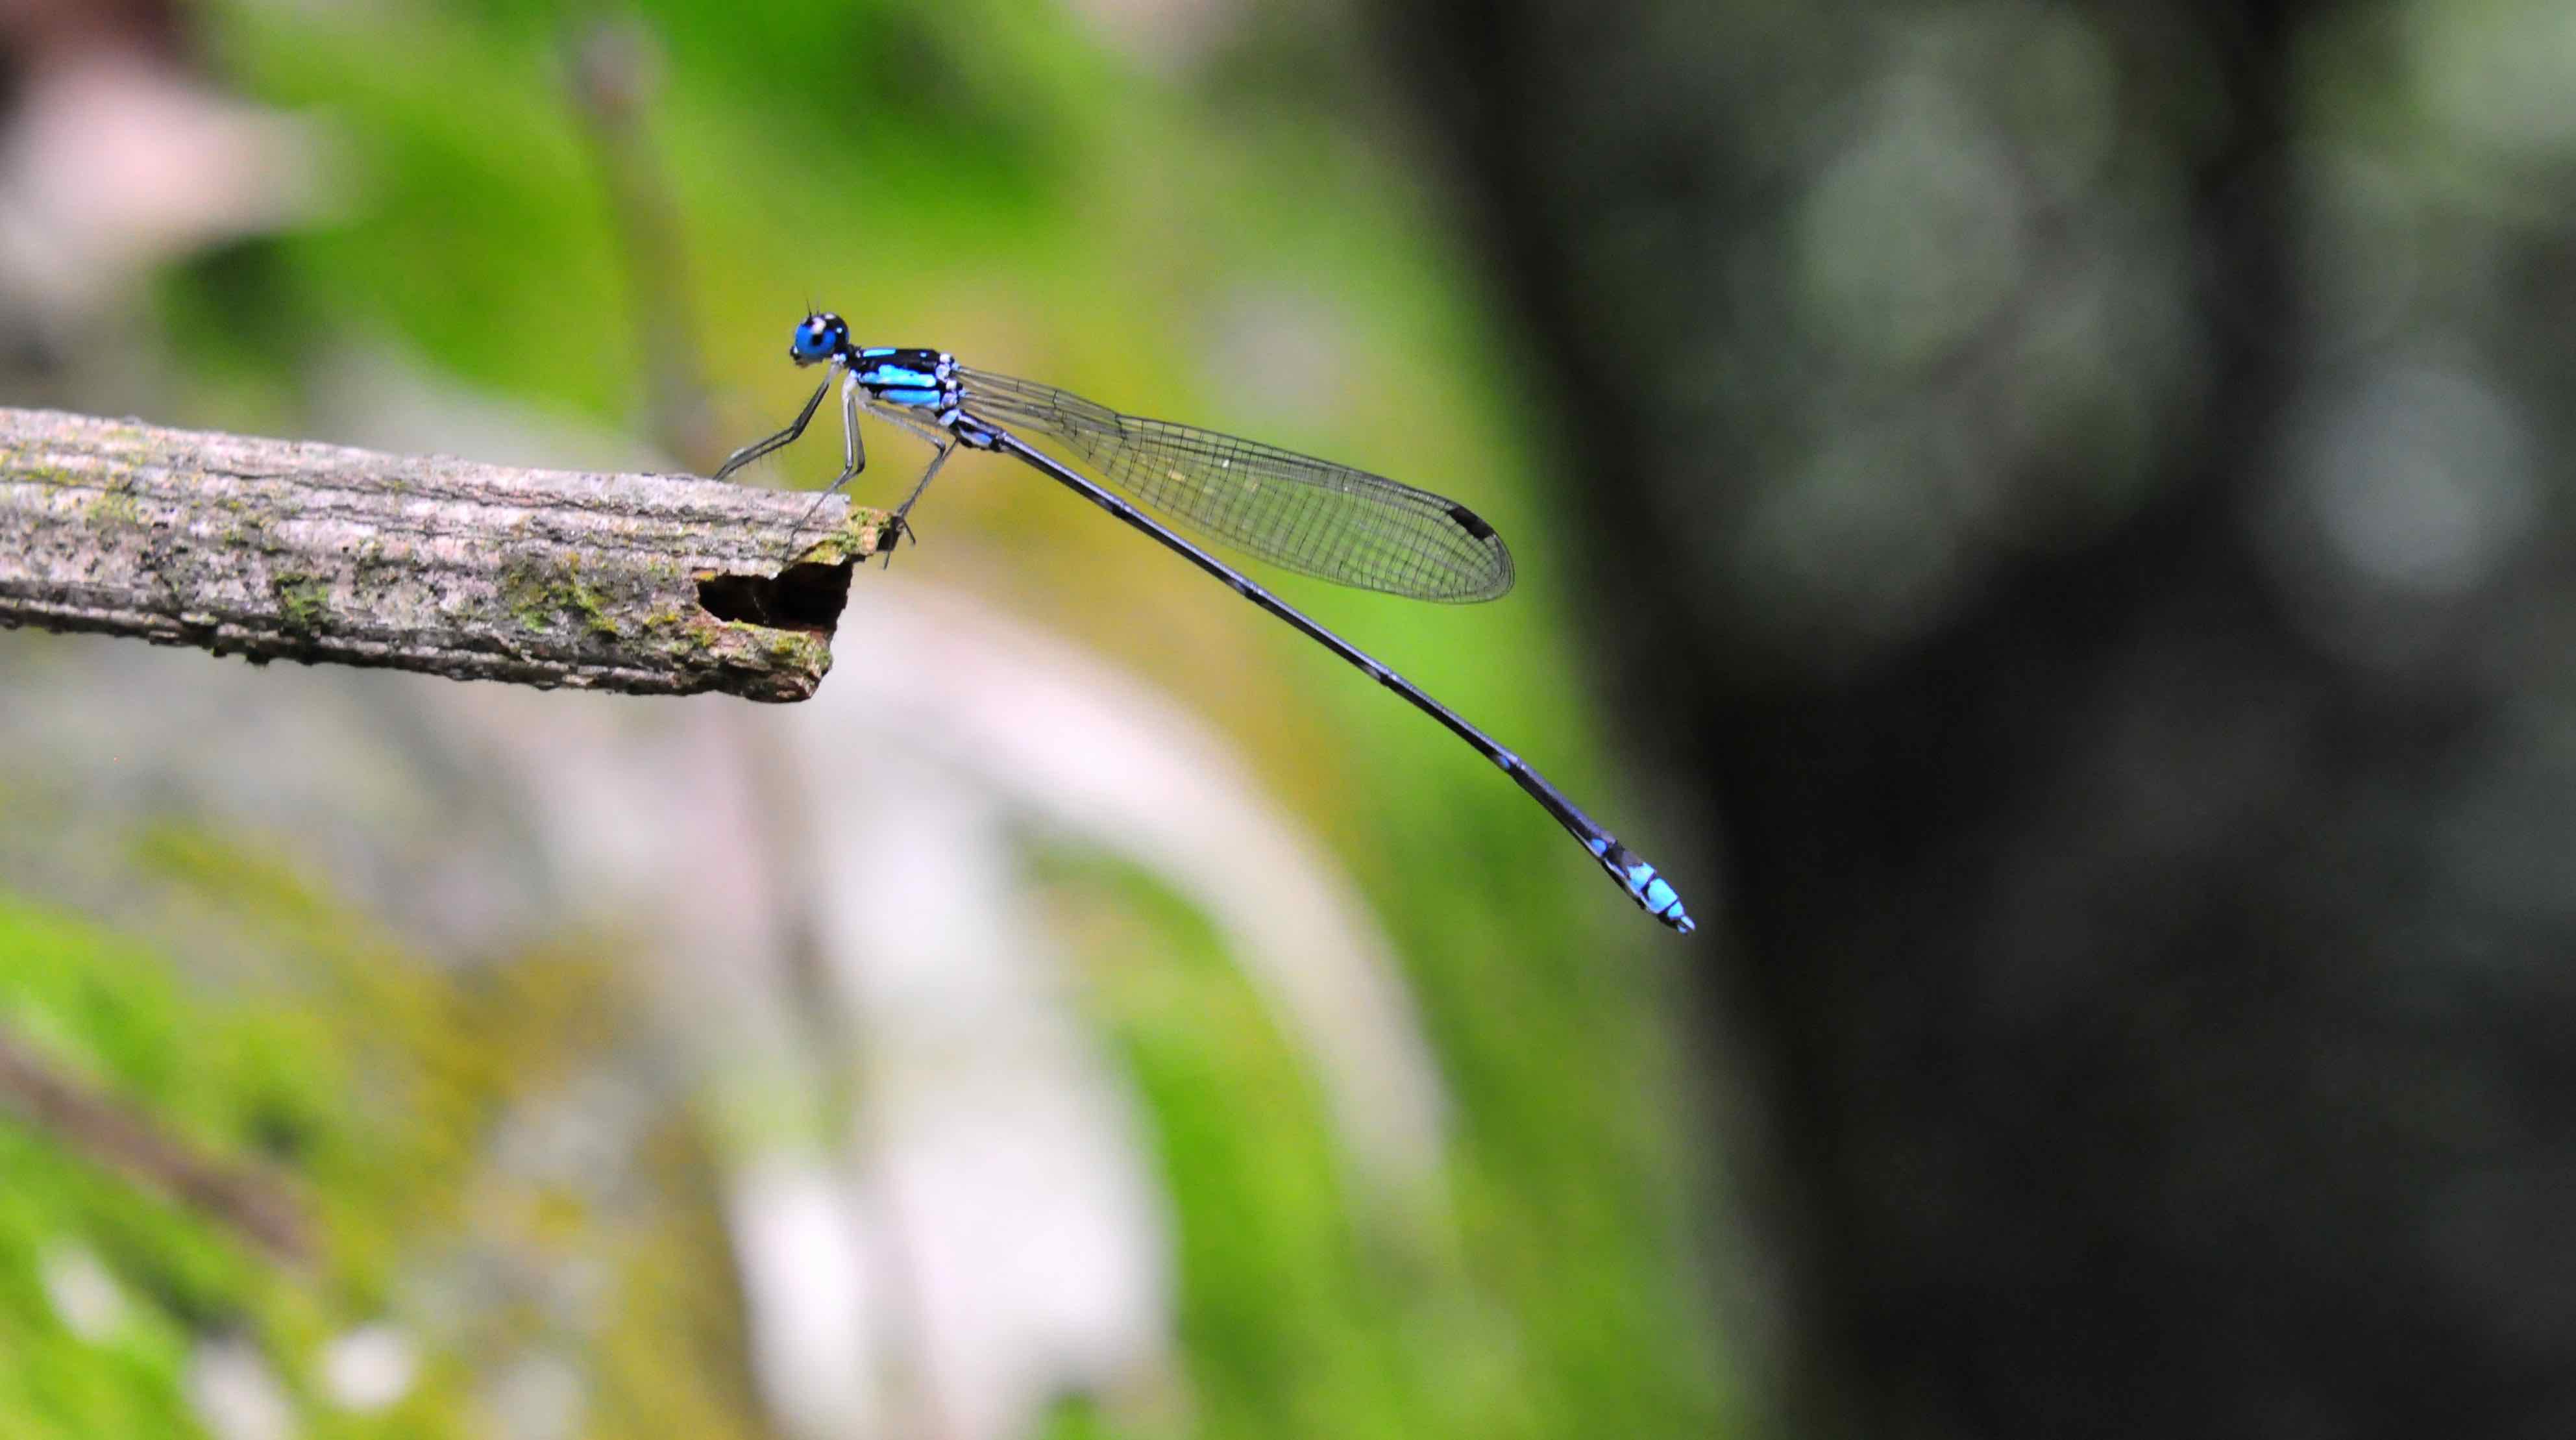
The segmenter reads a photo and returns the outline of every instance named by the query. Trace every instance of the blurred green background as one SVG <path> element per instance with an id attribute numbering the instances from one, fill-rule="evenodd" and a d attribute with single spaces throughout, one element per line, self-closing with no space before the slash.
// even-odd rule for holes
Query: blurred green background
<path id="1" fill-rule="evenodd" d="M 0 1125 L 0 1431 L 10 1435 L 1628 1435 L 1709 1433 L 1727 1405 L 1697 1198 L 1711 1163 L 1686 1130 L 1695 1092 L 1666 1019 L 1679 968 L 1646 923 L 1490 768 L 1298 638 L 1024 470 L 966 457 L 918 514 L 926 544 L 856 586 L 943 589 L 1088 652 L 1208 719 L 1270 825 L 1321 837 L 1320 864 L 1401 1022 L 1431 1117 L 1394 1178 L 1369 1173 L 1316 1074 L 1334 1062 L 1239 965 L 1242 937 L 1153 859 L 1043 824 L 1009 853 L 1040 952 L 1016 957 L 1131 1116 L 1106 1164 L 1146 1185 L 1104 1281 L 904 1253 L 923 1226 L 1047 1250 L 1048 1196 L 994 1214 L 898 1223 L 904 1088 L 978 1085 L 979 1052 L 896 1066 L 832 1002 L 867 958 L 788 924 L 689 933 L 578 879 L 494 776 L 436 734 L 443 698 L 397 677 L 303 674 L 42 636 L 7 639 L 0 1030 L 19 1060 L 145 1126 L 142 1158 L 100 1146 L 98 1114 Z M 1111 401 L 1340 457 L 1467 499 L 1514 542 L 1522 582 L 1504 604 L 1456 610 L 1287 588 L 1612 816 L 1649 814 L 1598 750 L 1565 564 L 1533 482 L 1525 367 L 1346 14 L 1286 6 L 967 3 L 32 6 L 13 18 L 27 195 L 70 214 L 13 299 L 12 399 L 181 424 L 460 453 L 497 462 L 698 469 L 778 424 L 803 397 L 782 343 L 809 305 L 839 309 L 868 343 L 925 344 Z M 795 1061 L 694 1018 L 650 953 L 786 998 Z M 845 1239 L 784 1272 L 749 1261 L 775 1156 L 792 1155 Z M 779 874 L 880 907 L 940 904 L 797 834 L 790 804 L 774 825 Z M 735 755 L 786 745 L 778 714 L 693 700 L 610 729 L 724 726 Z M 328 784 L 284 812 L 230 794 L 382 725 Z M 862 1320 L 816 1378 L 794 1368 L 801 1285 Z M 819 485 L 838 465 L 828 434 L 756 471 L 759 483 Z M 883 430 L 860 496 L 885 504 L 922 447 Z M 477 925 L 499 872 L 553 872 L 508 924 Z M 788 782 L 868 806 L 869 783 L 804 761 Z M 593 751 L 611 789 L 660 783 L 648 757 Z M 576 697 L 463 697 L 541 726 Z M 207 689 L 187 723 L 146 724 L 172 693 Z M 1095 1314 L 1082 1285 L 1143 1298 Z M 977 1285 L 1035 1297 L 976 1308 Z"/>
<path id="2" fill-rule="evenodd" d="M 1019 466 L 962 456 L 917 514 L 923 544 L 857 577 L 824 692 L 797 707 L 619 701 L 13 633 L 0 652 L 0 1434 L 1010 1436 L 2546 1437 L 2576 1432 L 2576 669 L 2576 367 L 2576 31 L 2558 0 L 1347 0 L 1061 0 L 566 7 L 417 0 L 17 0 L 0 6 L 0 398 L 516 464 L 703 471 L 805 398 L 783 343 L 806 308 L 1114 403 L 1338 457 L 1465 500 L 1512 541 L 1521 585 L 1500 604 L 1445 609 L 1286 581 L 1279 588 L 1519 750 L 1671 873 L 1703 929 L 1680 941 L 1637 914 L 1492 767 L 1295 635 Z M 838 469 L 828 432 L 745 477 L 810 489 Z M 922 447 L 880 432 L 859 498 L 888 500 Z"/>

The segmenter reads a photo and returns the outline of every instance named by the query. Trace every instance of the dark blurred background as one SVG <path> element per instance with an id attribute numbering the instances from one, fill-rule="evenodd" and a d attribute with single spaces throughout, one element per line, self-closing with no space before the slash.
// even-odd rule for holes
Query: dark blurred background
<path id="1" fill-rule="evenodd" d="M 0 638 L 0 1434 L 310 1435 L 2561 1435 L 2576 1431 L 2576 1157 L 2560 1037 L 2575 1019 L 2576 753 L 2561 337 L 2576 306 L 2576 18 L 2547 0 L 2281 5 L 1089 0 L 594 5 L 16 0 L 0 5 L 0 399 L 515 463 L 703 470 L 801 400 L 782 342 L 810 304 L 861 333 L 1355 462 L 1466 499 L 1514 542 L 1520 590 L 1471 610 L 1281 587 L 1529 756 L 1671 874 L 1704 923 L 1686 942 L 1637 915 L 1491 767 L 1222 590 L 1006 464 L 952 466 L 899 565 L 860 576 L 825 695 L 803 707 L 637 702 L 241 663 L 54 636 Z M 827 437 L 765 465 L 761 483 L 819 485 L 839 458 Z M 910 479 L 918 446 L 883 434 L 861 499 Z"/>

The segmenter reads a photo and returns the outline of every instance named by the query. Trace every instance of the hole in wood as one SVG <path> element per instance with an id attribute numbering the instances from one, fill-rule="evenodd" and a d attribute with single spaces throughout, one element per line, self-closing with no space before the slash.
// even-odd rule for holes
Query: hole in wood
<path id="1" fill-rule="evenodd" d="M 829 564 L 800 563 L 789 566 L 775 576 L 719 575 L 700 579 L 697 590 L 702 607 L 717 619 L 766 627 L 832 635 L 847 598 L 854 561 Z"/>

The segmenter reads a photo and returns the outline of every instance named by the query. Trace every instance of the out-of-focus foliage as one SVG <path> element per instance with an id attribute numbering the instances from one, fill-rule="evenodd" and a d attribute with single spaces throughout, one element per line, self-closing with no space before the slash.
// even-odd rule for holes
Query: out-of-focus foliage
<path id="1" fill-rule="evenodd" d="M 2570 296 L 2576 296 L 2576 29 L 2550 0 L 1767 3 L 1385 0 L 1418 75 L 1559 390 L 1584 393 L 1589 451 L 1634 483 L 1566 491 L 1609 608 L 1663 622 L 1611 632 L 1643 722 L 1673 737 L 1666 774 L 1725 840 L 1731 948 L 1709 957 L 1752 1044 L 1753 1173 L 1781 1177 L 1773 1268 L 1795 1321 L 1774 1364 L 1801 1434 L 2158 1437 L 2187 1434 L 2562 1434 L 2576 1426 L 2567 1069 L 2576 812 L 2570 673 Z"/>
<path id="2" fill-rule="evenodd" d="M 1446 1052 L 1474 1109 L 1452 1204 L 1425 1247 L 1422 1227 L 1355 1209 L 1314 1089 L 1260 1004 L 1190 916 L 1139 876 L 1057 866 L 1058 901 L 1083 943 L 1088 1005 L 1119 1043 L 1150 1102 L 1179 1227 L 1180 1320 L 1198 1408 L 1196 1434 L 1659 1434 L 1707 1412 L 1714 1398 L 1705 1374 L 1651 1358 L 1692 1338 L 1652 1332 L 1670 1318 L 1635 1303 L 1672 1283 L 1645 1270 L 1620 1194 L 1641 1179 L 1597 1173 L 1584 1161 L 1592 1143 L 1548 1135 L 1575 1115 L 1616 1113 L 1585 1085 L 1557 1095 L 1513 1083 L 1510 1061 L 1463 1043 Z M 1516 1019 L 1487 1027 L 1534 1045 L 1587 1046 L 1598 1041 Z M 1505 1157 L 1542 1146 L 1557 1153 L 1525 1161 Z M 1474 1023 L 1447 1022 L 1444 1035 L 1474 1034 Z M 1627 1136 L 1612 1143 L 1642 1148 L 1652 1137 Z M 1583 1260 L 1560 1266 L 1548 1251 Z"/>
<path id="3" fill-rule="evenodd" d="M 542 1154 L 543 1103 L 584 1072 L 613 1074 L 631 1037 L 617 976 L 595 945 L 520 956 L 469 977 L 446 976 L 247 846 L 173 828 L 141 837 L 134 859 L 163 904 L 190 917 L 193 955 L 228 951 L 243 967 L 232 975 L 180 975 L 157 950 L 21 896 L 0 896 L 0 1021 L 53 1067 L 112 1097 L 184 1146 L 222 1162 L 254 1166 L 303 1208 L 317 1250 L 302 1263 L 278 1263 L 214 1208 L 189 1204 L 37 1132 L 0 1124 L 0 1411 L 12 1436 L 188 1435 L 210 1414 L 293 1414 L 311 1432 L 425 1436 L 493 1434 L 494 1406 L 516 1412 L 507 1392 L 562 1376 L 600 1396 L 603 1433 L 754 1434 L 719 1235 L 708 1216 L 702 1145 L 684 1111 L 651 1115 L 609 1160 Z M 381 1410 L 362 1354 L 390 1317 L 404 1336 L 376 1365 L 402 1377 Z"/>

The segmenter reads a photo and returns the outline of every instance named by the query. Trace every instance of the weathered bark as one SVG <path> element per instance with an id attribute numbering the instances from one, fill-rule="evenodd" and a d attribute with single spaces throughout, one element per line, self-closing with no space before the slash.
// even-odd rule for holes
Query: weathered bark
<path id="1" fill-rule="evenodd" d="M 0 410 L 0 625 L 109 633 L 251 657 L 403 668 L 450 676 L 653 695 L 721 691 L 768 702 L 807 699 L 831 664 L 829 643 L 854 564 L 878 547 L 874 519 L 830 498 L 799 531 L 813 497 L 684 477 L 524 470 L 328 445 L 178 430 L 43 411 Z M 805 548 L 789 565 L 791 531 Z"/>

